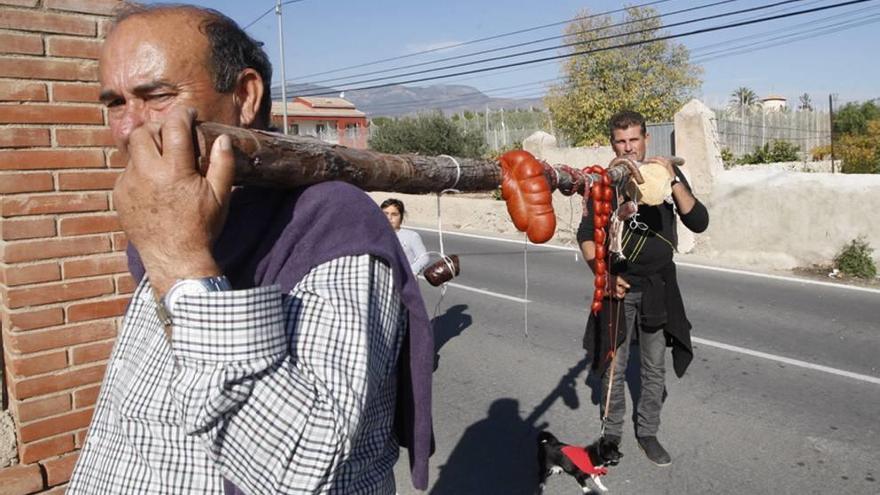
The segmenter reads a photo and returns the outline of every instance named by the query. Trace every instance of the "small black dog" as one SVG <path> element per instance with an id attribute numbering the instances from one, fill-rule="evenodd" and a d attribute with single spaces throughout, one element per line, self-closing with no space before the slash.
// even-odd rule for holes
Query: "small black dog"
<path id="1" fill-rule="evenodd" d="M 544 431 L 538 434 L 539 494 L 543 493 L 546 481 L 549 476 L 563 471 L 574 477 L 586 494 L 590 491 L 586 480 L 591 479 L 598 489 L 603 492 L 608 492 L 607 488 L 601 482 L 600 477 L 608 472 L 606 466 L 616 466 L 624 455 L 619 450 L 618 445 L 603 438 L 586 447 L 572 446 L 562 443 L 549 432 Z"/>

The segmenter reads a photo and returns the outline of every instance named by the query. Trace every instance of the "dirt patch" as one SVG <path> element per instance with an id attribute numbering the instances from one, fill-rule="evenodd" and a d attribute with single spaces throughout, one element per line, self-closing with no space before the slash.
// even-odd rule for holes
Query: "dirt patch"
<path id="1" fill-rule="evenodd" d="M 806 278 L 863 287 L 870 288 L 880 288 L 880 278 L 868 279 L 860 278 L 849 276 L 839 272 L 832 276 L 833 267 L 829 265 L 813 265 L 809 267 L 799 267 L 792 270 L 793 274 Z"/>

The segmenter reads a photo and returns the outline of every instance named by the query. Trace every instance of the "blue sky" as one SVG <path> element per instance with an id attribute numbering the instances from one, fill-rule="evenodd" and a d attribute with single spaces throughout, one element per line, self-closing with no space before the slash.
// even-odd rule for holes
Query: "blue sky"
<path id="1" fill-rule="evenodd" d="M 363 73 L 484 50 L 561 34 L 564 24 L 491 41 L 320 76 L 302 77 L 316 73 L 368 62 L 570 19 L 585 8 L 594 13 L 618 9 L 622 4 L 608 0 L 579 1 L 563 0 L 474 0 L 415 1 L 383 0 L 303 0 L 283 7 L 286 76 L 288 80 L 311 81 Z M 880 46 L 880 0 L 874 0 L 859 4 L 725 31 L 690 36 L 676 40 L 691 48 L 695 62 L 708 57 L 715 51 L 741 46 L 750 52 L 701 61 L 704 72 L 700 96 L 714 106 L 723 104 L 736 87 L 748 86 L 761 96 L 780 93 L 795 105 L 799 94 L 809 93 L 817 107 L 827 107 L 828 93 L 836 93 L 840 102 L 880 97 L 880 69 L 875 53 Z M 533 97 L 543 95 L 547 81 L 559 76 L 559 62 L 542 63 L 515 70 L 510 69 L 423 83 L 467 84 L 498 97 Z M 216 8 L 245 26 L 274 6 L 274 0 L 196 0 L 192 3 Z M 754 13 L 669 29 L 671 34 L 774 13 L 783 13 L 839 3 L 844 0 L 802 0 Z M 276 15 L 270 13 L 247 29 L 252 36 L 264 42 L 275 67 L 275 84 L 281 76 Z M 664 24 L 776 2 L 741 0 L 706 9 L 665 18 Z M 667 0 L 654 6 L 662 14 L 718 1 Z M 783 46 L 769 36 L 797 35 L 806 38 Z M 323 83 L 341 88 L 361 77 Z M 524 47 L 519 50 L 554 46 L 551 42 Z M 561 53 L 555 49 L 530 58 Z M 769 43 L 778 45 L 755 51 L 756 47 Z M 828 34 L 818 35 L 817 29 L 827 28 Z"/>

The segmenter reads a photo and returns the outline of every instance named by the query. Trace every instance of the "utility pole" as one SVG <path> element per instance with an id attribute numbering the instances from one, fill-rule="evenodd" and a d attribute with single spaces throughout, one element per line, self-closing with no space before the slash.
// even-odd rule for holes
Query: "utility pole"
<path id="1" fill-rule="evenodd" d="M 284 134 L 288 134 L 288 104 L 286 92 L 286 73 L 285 68 L 284 45 L 281 0 L 276 0 L 275 10 L 277 18 L 279 39 L 281 74 L 281 92 L 283 105 L 282 109 L 283 115 L 283 130 Z"/>
<path id="2" fill-rule="evenodd" d="M 829 126 L 830 142 L 830 149 L 832 165 L 831 169 L 833 174 L 836 172 L 835 162 L 834 141 L 834 127 L 833 129 L 834 121 L 833 98 L 833 94 L 829 94 L 829 120 L 830 128 Z"/>

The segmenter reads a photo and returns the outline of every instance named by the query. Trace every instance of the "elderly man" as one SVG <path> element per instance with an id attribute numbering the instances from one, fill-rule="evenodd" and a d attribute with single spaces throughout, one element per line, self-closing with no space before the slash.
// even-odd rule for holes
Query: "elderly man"
<path id="1" fill-rule="evenodd" d="M 624 386 L 631 344 L 638 340 L 640 345 L 641 389 L 632 393 L 638 397 L 636 435 L 638 444 L 650 461 L 659 466 L 670 465 L 671 457 L 657 438 L 660 422 L 660 414 L 665 396 L 665 348 L 671 346 L 675 372 L 681 377 L 692 358 L 690 334 L 691 324 L 687 319 L 677 281 L 673 256 L 676 244 L 676 216 L 693 232 L 702 232 L 707 228 L 709 217 L 705 206 L 696 199 L 680 169 L 665 157 L 654 157 L 647 160 L 662 165 L 666 170 L 671 183 L 671 195 L 665 202 L 655 206 L 640 204 L 635 219 L 625 222 L 621 237 L 622 257 L 614 256 L 608 264 L 611 275 L 611 300 L 606 300 L 600 313 L 589 317 L 584 340 L 585 347 L 594 358 L 594 367 L 602 377 L 604 391 L 599 413 L 606 419 L 605 437 L 620 444 L 626 407 Z M 638 162 L 644 161 L 649 137 L 646 131 L 644 116 L 632 111 L 623 111 L 610 118 L 609 131 L 612 148 L 617 156 Z M 583 254 L 591 269 L 595 268 L 596 246 L 593 238 L 594 232 L 592 204 L 589 200 L 577 236 Z M 616 351 L 612 360 L 607 359 L 612 348 Z"/>
<path id="2" fill-rule="evenodd" d="M 233 187 L 233 155 L 227 135 L 215 140 L 208 169 L 200 174 L 193 155 L 192 130 L 195 119 L 263 129 L 269 124 L 271 67 L 261 47 L 228 18 L 215 11 L 186 6 L 128 7 L 117 18 L 100 55 L 101 100 L 106 104 L 112 135 L 130 160 L 114 191 L 114 204 L 130 243 L 129 266 L 140 282 L 130 303 L 107 371 L 89 433 L 69 485 L 67 494 L 300 493 L 395 493 L 394 467 L 401 442 L 409 446 L 415 486 L 424 489 L 427 483 L 427 459 L 431 447 L 430 386 L 433 344 L 424 305 L 393 231 L 375 204 L 360 191 L 343 183 L 325 183 L 288 192 Z"/>

